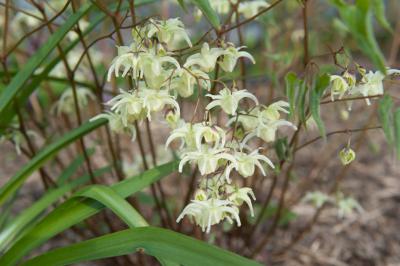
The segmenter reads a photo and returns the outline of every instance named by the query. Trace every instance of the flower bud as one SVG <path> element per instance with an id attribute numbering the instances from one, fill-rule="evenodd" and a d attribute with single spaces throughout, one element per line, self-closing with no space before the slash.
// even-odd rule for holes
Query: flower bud
<path id="1" fill-rule="evenodd" d="M 356 157 L 356 155 L 354 151 L 352 149 L 348 148 L 344 148 L 339 152 L 339 156 L 341 161 L 343 165 L 347 165 L 351 163 Z"/>

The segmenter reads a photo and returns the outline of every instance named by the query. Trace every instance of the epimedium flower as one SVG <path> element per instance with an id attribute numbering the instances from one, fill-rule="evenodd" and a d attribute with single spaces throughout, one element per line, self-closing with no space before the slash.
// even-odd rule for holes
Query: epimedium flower
<path id="1" fill-rule="evenodd" d="M 126 128 L 130 123 L 136 120 L 141 119 L 145 116 L 145 111 L 143 107 L 143 99 L 138 95 L 138 91 L 128 92 L 120 89 L 120 94 L 116 96 L 105 104 L 111 106 L 111 110 L 120 115 L 122 123 Z"/>
<path id="2" fill-rule="evenodd" d="M 233 206 L 231 202 L 227 200 L 223 200 L 211 198 L 204 200 L 192 200 L 184 209 L 175 222 L 182 220 L 185 215 L 193 218 L 196 224 L 200 226 L 203 232 L 209 233 L 211 229 L 211 226 L 219 223 L 225 219 L 232 223 L 232 219 L 236 221 L 237 225 L 240 226 L 241 224 L 239 216 L 237 207 Z"/>
<path id="3" fill-rule="evenodd" d="M 201 88 L 205 88 L 206 90 L 210 90 L 211 85 L 209 76 L 204 72 L 198 69 L 192 69 L 190 70 L 183 68 L 175 71 L 172 79 L 170 83 L 170 89 L 175 91 L 182 97 L 186 98 L 192 96 L 194 92 L 194 87 L 198 84 Z"/>
<path id="4" fill-rule="evenodd" d="M 347 91 L 351 88 L 347 82 L 346 79 L 341 76 L 337 75 L 331 75 L 330 78 L 331 87 L 330 85 L 331 95 L 331 100 L 334 101 L 335 97 L 335 95 L 339 95 L 338 98 L 341 99 Z"/>
<path id="5" fill-rule="evenodd" d="M 258 105 L 258 101 L 256 97 L 252 94 L 246 90 L 232 91 L 227 88 L 221 89 L 218 95 L 207 94 L 206 96 L 210 97 L 213 101 L 209 103 L 206 107 L 207 111 L 217 106 L 220 106 L 225 113 L 233 115 L 236 111 L 238 107 L 239 103 L 239 101 L 243 99 L 244 98 L 248 98 L 252 100 L 257 105 Z"/>
<path id="6" fill-rule="evenodd" d="M 184 123 L 179 127 L 173 130 L 167 140 L 165 146 L 168 147 L 173 140 L 177 139 L 181 139 L 181 143 L 180 148 L 181 149 L 186 145 L 186 149 L 191 150 L 196 149 L 196 139 L 195 135 L 197 130 L 201 125 L 202 124 L 198 124 Z"/>
<path id="7" fill-rule="evenodd" d="M 65 114 L 69 115 L 74 113 L 75 112 L 75 108 L 74 93 L 72 88 L 69 88 L 64 91 L 59 99 L 55 104 L 53 107 L 57 115 Z M 76 88 L 76 90 L 77 102 L 80 108 L 87 106 L 89 99 L 95 100 L 96 98 L 92 91 L 88 90 L 90 89 L 79 87 L 81 88 Z"/>
<path id="8" fill-rule="evenodd" d="M 121 70 L 122 72 L 121 77 L 125 77 L 129 72 L 134 80 L 140 75 L 140 69 L 139 65 L 140 53 L 145 52 L 145 49 L 138 47 L 136 43 L 133 43 L 129 46 L 117 46 L 117 56 L 113 60 L 107 74 L 107 81 L 110 82 L 113 73 L 115 77 L 119 77 Z"/>
<path id="9" fill-rule="evenodd" d="M 142 101 L 143 106 L 147 111 L 147 117 L 150 121 L 151 119 L 151 112 L 157 112 L 161 110 L 167 105 L 168 105 L 175 109 L 175 113 L 180 116 L 180 109 L 179 104 L 178 104 L 173 96 L 169 94 L 168 90 L 163 89 L 157 90 L 145 88 L 140 88 L 138 92 L 139 97 L 143 100 Z"/>
<path id="10" fill-rule="evenodd" d="M 246 178 L 247 177 L 254 175 L 256 165 L 260 169 L 261 173 L 265 176 L 266 174 L 262 165 L 261 162 L 267 163 L 271 168 L 275 168 L 271 160 L 266 157 L 265 155 L 259 154 L 259 148 L 250 153 L 246 153 L 242 151 L 235 151 L 233 155 L 236 160 L 236 165 L 230 164 L 226 169 L 225 175 L 228 183 L 230 183 L 230 173 L 234 168 L 242 176 Z"/>
<path id="11" fill-rule="evenodd" d="M 327 202 L 331 201 L 331 198 L 326 194 L 322 192 L 318 191 L 315 191 L 311 192 L 307 192 L 307 193 L 303 199 L 302 201 L 307 202 L 311 202 L 316 208 L 320 208 L 324 204 Z"/>
<path id="12" fill-rule="evenodd" d="M 111 130 L 112 131 L 118 134 L 127 133 L 131 134 L 131 139 L 133 142 L 136 138 L 136 132 L 135 128 L 133 124 L 127 124 L 129 125 L 124 124 L 122 117 L 120 114 L 111 112 L 109 111 L 105 111 L 107 112 L 98 115 L 90 119 L 90 121 L 93 121 L 97 119 L 104 118 L 108 120 L 108 124 Z"/>
<path id="13" fill-rule="evenodd" d="M 337 199 L 338 216 L 339 218 L 343 218 L 351 215 L 355 211 L 362 212 L 363 210 L 363 208 L 361 206 L 354 198 L 350 197 L 345 197 L 342 195 L 340 195 L 338 201 Z"/>
<path id="14" fill-rule="evenodd" d="M 185 64 L 184 63 L 184 67 L 189 68 L 193 66 L 197 66 L 203 71 L 208 73 L 214 70 L 217 60 L 217 59 L 225 53 L 224 49 L 220 48 L 210 48 L 208 43 L 204 43 L 202 46 L 200 53 L 197 53 L 192 55 L 188 57 Z"/>
<path id="15" fill-rule="evenodd" d="M 251 188 L 247 187 L 244 187 L 240 188 L 236 186 L 227 186 L 227 192 L 229 195 L 228 200 L 232 202 L 237 206 L 240 206 L 245 202 L 250 210 L 251 215 L 252 217 L 254 216 L 254 212 L 252 204 L 252 200 L 256 200 L 254 193 Z"/>
<path id="16" fill-rule="evenodd" d="M 196 148 L 200 149 L 202 144 L 202 140 L 209 144 L 213 143 L 216 147 L 225 145 L 225 141 L 226 135 L 225 131 L 221 128 L 217 126 L 211 126 L 200 124 L 199 123 L 196 129 L 195 134 Z"/>
<path id="17" fill-rule="evenodd" d="M 215 147 L 210 147 L 209 145 L 203 144 L 199 149 L 182 153 L 181 160 L 179 164 L 179 172 L 182 172 L 184 165 L 189 162 L 193 163 L 197 165 L 201 175 L 205 175 L 210 174 L 214 172 L 218 169 L 220 160 L 225 160 L 230 163 L 237 167 L 237 163 L 235 157 L 228 153 L 228 149 L 221 146 Z"/>
<path id="18" fill-rule="evenodd" d="M 240 47 L 228 46 L 225 50 L 223 55 L 223 59 L 219 62 L 219 64 L 223 70 L 227 72 L 231 72 L 233 71 L 238 59 L 242 57 L 244 57 L 250 59 L 253 64 L 255 64 L 255 60 L 254 59 L 250 53 L 243 51 L 239 51 L 244 48 L 246 47 L 244 46 Z"/>
<path id="19" fill-rule="evenodd" d="M 160 20 L 149 19 L 151 20 L 147 27 L 148 32 L 147 33 L 147 37 L 151 38 L 156 35 L 159 41 L 168 44 L 166 45 L 171 45 L 174 41 L 185 40 L 190 47 L 193 47 L 189 37 L 184 28 L 183 24 L 179 18 L 172 18 L 164 21 Z"/>

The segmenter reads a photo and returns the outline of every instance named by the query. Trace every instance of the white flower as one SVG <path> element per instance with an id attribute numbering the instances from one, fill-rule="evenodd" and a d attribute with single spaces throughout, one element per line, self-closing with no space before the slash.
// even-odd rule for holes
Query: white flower
<path id="1" fill-rule="evenodd" d="M 266 8 L 270 6 L 270 4 L 264 1 L 260 0 L 254 0 L 256 1 L 251 1 L 243 2 L 239 3 L 238 12 L 243 15 L 246 19 L 250 18 L 254 16 L 258 13 L 260 8 Z"/>
<path id="2" fill-rule="evenodd" d="M 144 52 L 144 50 L 137 47 L 135 43 L 133 43 L 129 46 L 117 46 L 118 51 L 118 55 L 114 58 L 108 71 L 107 77 L 107 81 L 111 81 L 111 76 L 114 72 L 115 77 L 119 77 L 119 72 L 122 71 L 122 77 L 125 77 L 129 72 L 134 80 L 140 75 L 140 68 L 138 67 L 140 56 L 139 58 L 139 53 Z"/>
<path id="3" fill-rule="evenodd" d="M 259 110 L 258 106 L 254 108 L 253 108 L 247 113 L 241 113 L 232 117 L 228 122 L 227 125 L 231 125 L 231 124 L 236 122 L 236 121 L 241 124 L 246 131 L 251 131 L 255 129 L 257 127 L 258 123 L 258 116 L 260 111 Z"/>
<path id="4" fill-rule="evenodd" d="M 185 98 L 193 95 L 194 90 L 194 86 L 199 85 L 207 90 L 210 90 L 211 85 L 209 76 L 204 72 L 198 69 L 188 70 L 183 68 L 175 72 L 170 84 L 170 89 L 176 91 L 180 96 Z"/>
<path id="5" fill-rule="evenodd" d="M 145 111 L 143 107 L 143 98 L 139 97 L 137 91 L 131 92 L 127 92 L 121 89 L 120 90 L 120 94 L 116 96 L 110 100 L 105 104 L 111 106 L 111 110 L 120 115 L 123 124 L 126 128 L 130 122 L 131 123 L 136 120 L 144 118 Z"/>
<path id="6" fill-rule="evenodd" d="M 234 157 L 237 163 L 236 166 L 232 164 L 228 166 L 225 173 L 228 184 L 230 180 L 229 176 L 232 169 L 236 169 L 240 175 L 246 178 L 253 175 L 255 171 L 255 165 L 260 169 L 261 173 L 265 176 L 266 174 L 262 165 L 260 161 L 267 163 L 272 169 L 274 166 L 270 159 L 263 155 L 258 153 L 258 149 L 248 154 L 242 151 L 234 151 Z"/>
<path id="7" fill-rule="evenodd" d="M 228 198 L 231 201 L 237 206 L 240 206 L 245 202 L 249 208 L 252 217 L 254 216 L 254 212 L 251 199 L 256 200 L 256 198 L 251 188 L 247 187 L 240 188 L 231 186 L 227 186 L 227 193 L 230 194 Z"/>
<path id="8" fill-rule="evenodd" d="M 184 28 L 183 24 L 179 18 L 172 18 L 165 21 L 155 20 L 151 19 L 148 25 L 148 30 L 147 37 L 151 38 L 156 35 L 159 41 L 165 43 L 169 45 L 175 41 L 179 40 L 184 39 L 191 48 L 192 44 L 189 37 Z"/>
<path id="9" fill-rule="evenodd" d="M 255 61 L 251 54 L 248 54 L 250 53 L 243 51 L 239 51 L 246 46 L 244 46 L 236 48 L 232 46 L 229 46 L 229 47 L 225 49 L 222 61 L 219 62 L 219 64 L 223 70 L 227 72 L 231 72 L 233 71 L 238 59 L 242 57 L 245 57 L 251 60 L 254 65 Z"/>
<path id="10" fill-rule="evenodd" d="M 379 95 L 383 94 L 383 81 L 385 77 L 380 71 L 376 71 L 376 72 L 369 71 L 363 78 L 364 79 L 349 92 L 353 95 L 361 94 L 364 97 Z M 367 104 L 370 105 L 370 100 L 366 99 Z"/>
<path id="11" fill-rule="evenodd" d="M 180 65 L 176 59 L 172 57 L 167 55 L 163 55 L 163 52 L 161 51 L 157 54 L 155 54 L 152 49 L 151 52 L 146 53 L 142 53 L 139 60 L 140 68 L 144 76 L 147 85 L 151 88 L 155 89 L 159 89 L 167 80 L 172 74 L 172 70 L 166 68 L 166 65 L 170 65 L 175 67 L 176 69 L 180 69 Z"/>
<path id="12" fill-rule="evenodd" d="M 304 197 L 302 201 L 307 202 L 311 202 L 316 208 L 320 208 L 324 203 L 331 201 L 331 198 L 326 194 L 319 191 L 316 191 L 312 192 L 307 192 L 306 196 Z"/>
<path id="13" fill-rule="evenodd" d="M 167 105 L 169 105 L 175 109 L 175 113 L 180 116 L 180 109 L 179 105 L 174 98 L 167 90 L 158 90 L 143 88 L 139 89 L 139 90 L 138 94 L 143 101 L 143 106 L 147 111 L 147 116 L 150 121 L 151 119 L 151 112 L 157 112 L 161 110 Z"/>
<path id="14" fill-rule="evenodd" d="M 189 162 L 194 163 L 198 166 L 201 175 L 205 175 L 210 174 L 216 171 L 219 165 L 219 160 L 225 160 L 233 164 L 237 168 L 237 164 L 235 159 L 232 155 L 227 152 L 228 150 L 222 146 L 216 147 L 211 147 L 205 144 L 203 144 L 198 150 L 185 152 L 182 154 L 180 163 L 179 164 L 179 172 L 182 172 L 184 165 Z"/>
<path id="15" fill-rule="evenodd" d="M 336 75 L 332 75 L 330 76 L 331 88 L 331 100 L 334 101 L 334 97 L 335 95 L 339 95 L 339 97 L 337 98 L 341 99 L 344 95 L 350 88 L 350 87 L 347 82 L 342 76 Z"/>
<path id="16" fill-rule="evenodd" d="M 359 212 L 363 212 L 363 208 L 361 206 L 354 198 L 350 197 L 344 198 L 342 195 L 338 201 L 337 200 L 338 213 L 338 217 L 341 218 L 351 215 L 355 210 Z"/>
<path id="17" fill-rule="evenodd" d="M 256 97 L 252 94 L 246 90 L 233 91 L 233 92 L 227 88 L 225 88 L 220 91 L 218 95 L 207 94 L 206 97 L 207 96 L 213 99 L 213 101 L 206 106 L 206 109 L 209 110 L 217 106 L 221 106 L 221 107 L 225 113 L 233 115 L 236 111 L 238 107 L 239 101 L 244 98 L 249 98 L 254 101 L 256 105 L 258 105 L 258 101 Z"/>
<path id="18" fill-rule="evenodd" d="M 287 113 L 288 115 L 289 111 L 285 108 L 289 108 L 289 103 L 285 101 L 278 101 L 276 102 L 271 104 L 263 110 L 261 114 L 263 118 L 263 119 L 267 120 L 274 121 L 278 120 L 280 118 L 280 114 L 279 112 Z"/>
<path id="19" fill-rule="evenodd" d="M 201 124 L 198 124 L 195 132 L 195 136 L 196 146 L 199 150 L 201 147 L 203 138 L 205 142 L 209 144 L 214 143 L 215 147 L 222 146 L 226 145 L 225 144 L 225 137 L 226 135 L 224 130 L 217 126 L 209 126 Z"/>
<path id="20" fill-rule="evenodd" d="M 197 53 L 192 55 L 188 57 L 185 64 L 184 63 L 184 67 L 188 68 L 195 65 L 199 66 L 202 71 L 207 72 L 207 73 L 212 71 L 215 67 L 218 57 L 222 56 L 225 52 L 222 48 L 210 48 L 208 43 L 204 43 L 201 49 L 200 53 Z"/>
<path id="21" fill-rule="evenodd" d="M 72 88 L 68 88 L 68 89 L 64 91 L 60 98 L 55 104 L 53 107 L 57 115 L 61 115 L 61 113 L 63 113 L 69 115 L 74 113 L 75 111 L 75 105 L 73 93 L 73 89 Z M 85 107 L 88 103 L 89 99 L 95 100 L 96 98 L 95 96 L 89 89 L 85 88 L 77 88 L 76 91 L 77 101 L 80 108 Z"/>
<path id="22" fill-rule="evenodd" d="M 206 200 L 192 200 L 192 202 L 186 206 L 182 212 L 179 216 L 176 221 L 179 222 L 186 214 L 194 219 L 195 223 L 201 227 L 203 232 L 209 233 L 212 225 L 217 224 L 226 218 L 230 222 L 232 222 L 232 219 L 236 220 L 237 225 L 240 226 L 241 224 L 240 219 L 238 214 L 238 210 L 231 202 L 227 200 L 223 200 L 215 199 L 211 198 Z"/>
<path id="23" fill-rule="evenodd" d="M 124 123 L 121 115 L 119 114 L 108 111 L 105 111 L 107 112 L 98 115 L 90 119 L 90 121 L 93 121 L 97 119 L 104 118 L 108 120 L 108 124 L 111 130 L 116 133 L 118 134 L 125 133 L 129 133 L 131 136 L 132 141 L 135 140 L 136 136 L 136 132 L 135 128 L 133 124 L 128 125 L 124 125 Z"/>

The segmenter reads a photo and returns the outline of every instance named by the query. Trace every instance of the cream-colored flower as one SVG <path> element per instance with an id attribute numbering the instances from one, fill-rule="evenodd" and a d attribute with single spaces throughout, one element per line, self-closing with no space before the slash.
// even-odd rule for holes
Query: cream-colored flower
<path id="1" fill-rule="evenodd" d="M 116 96 L 110 100 L 105 104 L 111 106 L 111 110 L 120 115 L 122 123 L 126 128 L 130 124 L 136 120 L 143 119 L 141 118 L 145 117 L 146 111 L 143 107 L 144 106 L 142 98 L 138 96 L 138 92 L 136 91 L 131 92 L 127 92 L 121 89 L 120 90 L 120 94 Z"/>
<path id="2" fill-rule="evenodd" d="M 241 188 L 234 186 L 227 186 L 227 192 L 229 195 L 228 199 L 235 204 L 235 205 L 239 207 L 240 206 L 245 202 L 249 208 L 252 217 L 254 216 L 254 212 L 251 199 L 256 200 L 256 198 L 251 188 L 247 187 L 243 187 Z"/>
<path id="3" fill-rule="evenodd" d="M 150 37 L 156 36 L 160 42 L 166 43 L 167 45 L 171 45 L 175 41 L 185 40 L 190 47 L 193 47 L 189 37 L 184 28 L 183 24 L 179 18 L 172 18 L 165 21 L 150 19 L 148 26 L 148 30 L 147 37 L 152 38 Z"/>
<path id="4" fill-rule="evenodd" d="M 107 77 L 107 81 L 111 81 L 111 77 L 113 73 L 118 78 L 121 70 L 122 72 L 121 76 L 124 77 L 129 73 L 130 73 L 133 79 L 136 79 L 140 74 L 139 60 L 140 58 L 139 54 L 146 51 L 142 48 L 138 49 L 140 48 L 135 44 L 137 43 L 133 43 L 129 46 L 117 46 L 118 53 L 116 57 L 114 58 L 108 71 Z"/>
<path id="5" fill-rule="evenodd" d="M 302 201 L 307 202 L 311 202 L 316 208 L 320 208 L 321 206 L 327 202 L 331 201 L 331 198 L 326 194 L 319 191 L 315 191 L 313 192 L 307 192 L 306 196 L 304 197 Z"/>
<path id="6" fill-rule="evenodd" d="M 225 53 L 224 49 L 220 48 L 210 48 L 208 43 L 204 43 L 201 49 L 200 53 L 197 53 L 192 55 L 188 57 L 185 64 L 184 63 L 184 67 L 189 68 L 193 66 L 198 66 L 203 71 L 208 73 L 214 70 L 217 60 L 217 59 Z"/>
<path id="7" fill-rule="evenodd" d="M 209 145 L 203 144 L 199 149 L 182 153 L 181 160 L 179 164 L 179 172 L 182 172 L 184 165 L 189 162 L 193 163 L 197 165 L 201 175 L 205 175 L 210 174 L 214 172 L 218 169 L 220 159 L 221 160 L 225 160 L 230 163 L 237 167 L 237 163 L 235 158 L 229 153 L 227 149 L 222 146 L 216 147 L 217 146 L 211 147 Z"/>
<path id="8" fill-rule="evenodd" d="M 254 101 L 256 105 L 258 105 L 258 101 L 256 97 L 252 94 L 246 90 L 232 91 L 227 88 L 225 88 L 220 91 L 218 95 L 207 94 L 206 96 L 210 97 L 213 101 L 209 103 L 206 107 L 207 111 L 217 106 L 220 106 L 225 113 L 233 115 L 236 111 L 238 107 L 239 103 L 240 100 L 244 98 L 248 98 Z"/>
<path id="9" fill-rule="evenodd" d="M 330 85 L 331 95 L 331 100 L 334 101 L 335 95 L 339 95 L 339 97 L 337 98 L 341 99 L 347 91 L 351 88 L 347 82 L 342 76 L 336 75 L 331 75 L 330 77 L 331 87 Z"/>
<path id="10" fill-rule="evenodd" d="M 243 51 L 239 51 L 245 47 L 246 46 L 238 47 L 228 46 L 225 50 L 224 52 L 222 61 L 219 62 L 219 64 L 223 70 L 227 72 L 231 72 L 233 71 L 238 59 L 242 57 L 244 57 L 250 59 L 253 64 L 255 64 L 255 60 L 254 59 L 250 53 Z"/>
<path id="11" fill-rule="evenodd" d="M 112 131 L 118 134 L 127 133 L 131 134 L 131 139 L 133 142 L 136 138 L 136 132 L 135 128 L 133 124 L 124 125 L 124 123 L 121 115 L 117 113 L 109 112 L 111 111 L 105 111 L 107 112 L 98 115 L 90 119 L 90 121 L 93 121 L 97 119 L 104 118 L 108 120 L 108 124 L 111 130 Z"/>
<path id="12" fill-rule="evenodd" d="M 350 197 L 344 198 L 346 197 L 340 196 L 337 202 L 338 212 L 338 216 L 339 218 L 343 218 L 349 216 L 355 212 L 353 211 L 363 212 L 363 208 L 361 206 L 354 198 Z"/>
<path id="13" fill-rule="evenodd" d="M 67 88 L 63 93 L 60 98 L 55 104 L 53 107 L 57 115 L 65 114 L 70 115 L 74 113 L 75 111 L 75 104 L 73 90 L 72 88 Z M 92 91 L 86 88 L 77 88 L 76 90 L 77 102 L 80 108 L 87 106 L 89 99 L 95 100 L 96 98 Z"/>
<path id="14" fill-rule="evenodd" d="M 178 104 L 173 96 L 169 94 L 168 90 L 162 90 L 164 89 L 157 90 L 144 88 L 140 88 L 138 94 L 139 96 L 142 100 L 143 106 L 147 111 L 147 117 L 150 121 L 151 119 L 151 112 L 156 112 L 160 111 L 167 105 L 168 105 L 175 109 L 175 113 L 180 116 L 180 109 L 179 104 Z"/>
<path id="15" fill-rule="evenodd" d="M 230 201 L 226 200 L 221 200 L 212 198 L 205 200 L 192 200 L 192 202 L 186 206 L 182 212 L 179 216 L 176 221 L 179 222 L 186 215 L 192 217 L 197 225 L 201 227 L 203 232 L 209 233 L 212 225 L 218 224 L 225 219 L 232 223 L 232 219 L 237 221 L 236 222 L 239 227 L 241 224 L 240 219 L 238 214 L 238 210 Z"/>
<path id="16" fill-rule="evenodd" d="M 187 70 L 187 69 L 182 68 L 175 71 L 175 72 L 170 84 L 170 89 L 176 91 L 180 96 L 185 98 L 193 95 L 194 91 L 194 87 L 199 85 L 203 89 L 210 90 L 211 85 L 209 76 L 204 72 L 198 69 Z"/>

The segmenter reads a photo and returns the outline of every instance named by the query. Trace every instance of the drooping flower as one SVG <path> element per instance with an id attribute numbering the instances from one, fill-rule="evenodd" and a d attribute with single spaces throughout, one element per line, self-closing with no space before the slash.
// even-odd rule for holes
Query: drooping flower
<path id="1" fill-rule="evenodd" d="M 236 167 L 232 164 L 228 166 L 225 173 L 228 184 L 230 180 L 229 176 L 232 169 L 236 169 L 240 175 L 246 178 L 247 177 L 254 175 L 256 165 L 260 169 L 261 173 L 265 176 L 266 174 L 262 165 L 261 162 L 266 162 L 272 169 L 274 166 L 270 159 L 264 155 L 258 153 L 258 148 L 249 154 L 242 151 L 235 151 L 233 155 L 237 162 Z"/>
<path id="2" fill-rule="evenodd" d="M 180 116 L 180 109 L 179 104 L 178 104 L 173 96 L 169 94 L 168 90 L 163 89 L 157 90 L 144 88 L 140 88 L 138 92 L 138 94 L 142 100 L 143 106 L 147 111 L 147 117 L 150 121 L 151 119 L 151 112 L 157 112 L 161 110 L 167 105 L 168 105 L 175 109 L 175 113 Z"/>
<path id="3" fill-rule="evenodd" d="M 97 119 L 104 118 L 108 120 L 108 124 L 111 130 L 112 131 L 118 134 L 126 133 L 130 133 L 132 141 L 136 139 L 136 132 L 135 128 L 133 124 L 124 125 L 124 123 L 121 115 L 117 113 L 109 112 L 111 111 L 105 111 L 107 112 L 98 115 L 90 119 L 90 121 L 93 121 Z"/>
<path id="4" fill-rule="evenodd" d="M 116 96 L 110 100 L 105 104 L 111 106 L 111 110 L 120 115 L 122 123 L 126 128 L 130 122 L 131 123 L 136 120 L 141 119 L 145 116 L 146 111 L 143 107 L 143 99 L 138 96 L 138 91 L 128 92 L 120 89 L 120 94 Z"/>
<path id="5" fill-rule="evenodd" d="M 331 88 L 330 86 L 331 94 L 331 100 L 334 101 L 335 95 L 339 95 L 339 97 L 337 98 L 341 99 L 344 95 L 350 88 L 349 84 L 347 82 L 342 76 L 336 75 L 332 75 L 330 76 Z"/>
<path id="6" fill-rule="evenodd" d="M 247 187 L 244 187 L 240 188 L 236 186 L 227 186 L 227 192 L 229 195 L 228 199 L 232 202 L 237 206 L 240 206 L 245 202 L 249 208 L 252 217 L 254 216 L 254 212 L 251 199 L 256 200 L 256 198 L 251 188 Z"/>
<path id="7" fill-rule="evenodd" d="M 69 88 L 63 92 L 60 98 L 55 104 L 53 107 L 57 115 L 65 114 L 69 115 L 74 113 L 75 112 L 75 108 L 74 93 L 72 88 Z M 86 88 L 76 88 L 76 92 L 77 102 L 80 108 L 87 106 L 89 99 L 95 100 L 96 98 L 93 92 Z"/>
<path id="8" fill-rule="evenodd" d="M 184 152 L 181 157 L 181 160 L 179 164 L 179 172 L 182 172 L 184 165 L 189 162 L 193 163 L 197 165 L 201 175 L 205 175 L 210 174 L 214 172 L 218 169 L 219 164 L 218 164 L 220 160 L 225 160 L 230 163 L 237 167 L 237 163 L 235 158 L 229 153 L 227 149 L 222 146 L 216 147 L 210 147 L 209 145 L 203 144 L 199 149 L 192 151 Z"/>
<path id="9" fill-rule="evenodd" d="M 218 95 L 207 94 L 206 96 L 210 97 L 213 101 L 209 103 L 206 107 L 207 111 L 217 106 L 220 106 L 225 113 L 233 115 L 236 111 L 238 107 L 239 103 L 240 100 L 244 98 L 248 98 L 254 101 L 256 105 L 258 105 L 258 101 L 256 97 L 252 94 L 246 90 L 232 91 L 227 88 L 225 88 L 220 91 Z"/>
<path id="10" fill-rule="evenodd" d="M 190 47 L 193 47 L 189 37 L 184 28 L 183 24 L 179 18 L 172 18 L 164 21 L 158 20 L 150 19 L 150 23 L 148 24 L 148 28 L 147 37 L 152 38 L 150 37 L 156 36 L 160 42 L 163 42 L 170 46 L 174 41 L 185 40 Z"/>
<path id="11" fill-rule="evenodd" d="M 225 53 L 224 49 L 220 48 L 210 48 L 208 43 L 204 43 L 201 49 L 200 53 L 197 53 L 192 55 L 188 57 L 185 64 L 184 63 L 184 67 L 189 68 L 193 66 L 198 66 L 203 71 L 208 73 L 214 70 L 217 60 L 217 59 Z"/>
<path id="12" fill-rule="evenodd" d="M 129 46 L 117 46 L 118 53 L 116 57 L 114 58 L 108 71 L 107 77 L 107 81 L 110 82 L 113 73 L 118 78 L 121 70 L 122 72 L 121 77 L 125 77 L 129 72 L 134 80 L 140 75 L 140 69 L 139 65 L 140 53 L 145 52 L 144 48 L 140 48 L 135 44 L 137 43 L 133 43 Z"/>
<path id="13" fill-rule="evenodd" d="M 210 144 L 214 143 L 215 148 L 216 147 L 225 145 L 225 135 L 226 137 L 225 131 L 221 128 L 217 126 L 211 126 L 200 124 L 199 123 L 196 129 L 195 134 L 196 147 L 200 150 L 202 143 L 203 139 L 206 143 Z"/>
<path id="14" fill-rule="evenodd" d="M 349 216 L 355 211 L 362 212 L 363 210 L 363 208 L 361 206 L 354 198 L 350 197 L 344 197 L 342 194 L 337 201 L 338 212 L 338 216 L 339 218 L 343 218 Z"/>
<path id="15" fill-rule="evenodd" d="M 238 214 L 238 210 L 230 201 L 211 198 L 204 200 L 192 200 L 192 202 L 186 206 L 182 212 L 179 216 L 176 221 L 178 222 L 183 219 L 185 215 L 192 217 L 197 225 L 201 227 L 203 232 L 209 233 L 211 229 L 211 226 L 217 224 L 226 218 L 230 222 L 235 219 L 237 224 L 239 227 L 241 224 L 240 219 Z"/>
<path id="16" fill-rule="evenodd" d="M 219 64 L 223 70 L 227 72 L 231 72 L 233 71 L 238 59 L 242 57 L 245 57 L 251 60 L 252 63 L 255 64 L 255 60 L 254 59 L 250 53 L 243 51 L 239 51 L 245 47 L 246 46 L 238 47 L 228 46 L 225 50 L 224 52 L 222 61 L 219 62 Z"/>
<path id="17" fill-rule="evenodd" d="M 194 69 L 190 70 L 183 68 L 176 70 L 173 77 L 170 83 L 170 89 L 176 91 L 180 96 L 185 98 L 193 95 L 195 86 L 198 85 L 202 88 L 207 89 L 205 90 L 210 90 L 211 84 L 208 75 L 204 72 L 198 69 Z"/>

